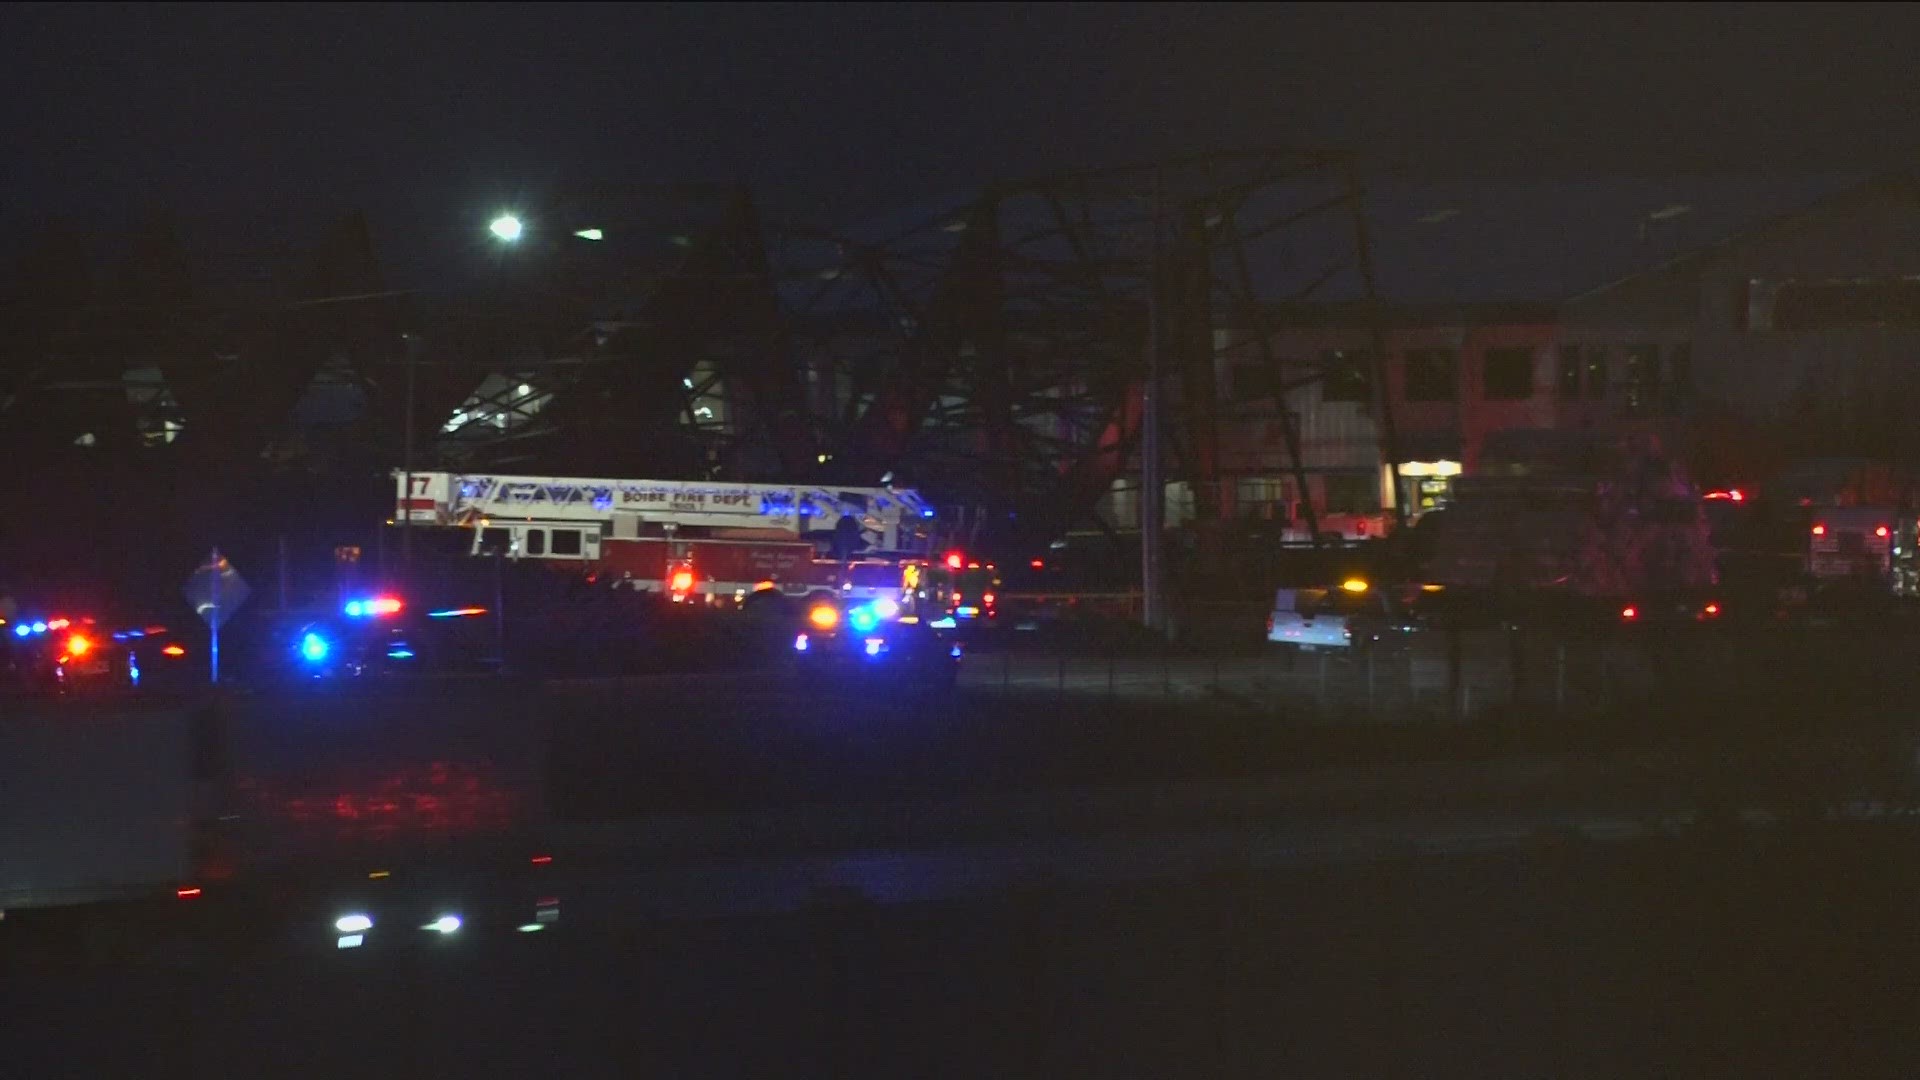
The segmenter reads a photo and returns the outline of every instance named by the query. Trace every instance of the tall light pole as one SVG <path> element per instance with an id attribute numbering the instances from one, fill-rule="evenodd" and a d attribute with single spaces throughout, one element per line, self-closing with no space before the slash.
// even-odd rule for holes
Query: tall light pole
<path id="1" fill-rule="evenodd" d="M 404 484 L 401 502 L 402 512 L 402 566 L 411 570 L 411 535 L 415 441 L 416 381 L 417 360 L 421 342 L 418 334 L 408 333 L 403 336 L 405 347 L 405 400 L 403 462 Z"/>
<path id="2" fill-rule="evenodd" d="M 1165 481 L 1162 473 L 1160 340 L 1161 242 L 1163 198 L 1161 169 L 1155 168 L 1151 200 L 1147 293 L 1146 377 L 1143 389 L 1141 439 L 1141 523 L 1142 622 L 1150 631 L 1161 632 L 1165 624 L 1162 585 Z"/>

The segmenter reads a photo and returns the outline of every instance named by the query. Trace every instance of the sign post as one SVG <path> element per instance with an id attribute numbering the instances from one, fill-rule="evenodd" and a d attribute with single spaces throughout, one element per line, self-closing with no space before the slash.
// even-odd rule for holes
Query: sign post
<path id="1" fill-rule="evenodd" d="M 190 573 L 183 586 L 183 593 L 198 615 L 210 628 L 210 682 L 217 685 L 219 681 L 219 633 L 221 626 L 245 601 L 250 594 L 250 588 L 238 572 L 215 548 L 207 562 Z"/>

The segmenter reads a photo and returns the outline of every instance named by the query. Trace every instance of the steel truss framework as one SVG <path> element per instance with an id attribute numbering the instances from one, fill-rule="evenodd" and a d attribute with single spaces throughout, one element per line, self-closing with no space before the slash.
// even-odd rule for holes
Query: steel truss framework
<path id="1" fill-rule="evenodd" d="M 390 464 L 534 472 L 873 485 L 890 472 L 946 503 L 995 508 L 1051 528 L 1081 519 L 1136 461 L 1151 297 L 1156 297 L 1174 474 L 1192 481 L 1202 519 L 1222 511 L 1214 432 L 1217 374 L 1227 327 L 1279 385 L 1298 385 L 1325 373 L 1271 356 L 1266 303 L 1328 294 L 1371 296 L 1361 193 L 1353 172 L 1331 155 L 1278 152 L 1223 155 L 1000 184 L 971 202 L 892 228 L 765 219 L 745 192 L 728 189 L 570 196 L 530 211 L 546 240 L 490 255 L 486 274 L 454 300 L 389 288 L 365 220 L 350 217 L 329 237 L 306 275 L 271 301 L 204 302 L 187 286 L 179 238 L 162 232 L 137 251 L 131 289 L 104 299 L 51 270 L 46 250 L 30 256 L 20 277 L 48 287 L 18 295 L 0 327 L 0 445 L 67 447 L 78 433 L 134 440 L 164 419 L 180 426 L 179 445 L 251 457 L 287 443 L 286 419 L 325 369 L 363 392 L 367 412 L 350 430 L 355 447 Z M 158 368 L 166 392 L 124 393 L 130 371 Z M 1300 470 L 1297 435 L 1280 409 L 1293 469 Z M 604 230 L 606 243 L 572 239 L 582 225 Z"/>

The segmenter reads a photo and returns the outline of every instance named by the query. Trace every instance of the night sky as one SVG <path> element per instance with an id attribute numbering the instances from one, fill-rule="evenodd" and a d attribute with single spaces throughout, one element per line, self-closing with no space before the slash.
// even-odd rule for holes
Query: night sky
<path id="1" fill-rule="evenodd" d="M 1684 177 L 1686 199 L 1736 220 L 1803 202 L 1846 178 L 1920 162 L 1920 79 L 1912 60 L 1920 11 L 1889 6 L 1392 6 L 824 5 L 641 6 L 8 6 L 0 16 L 1 243 L 55 214 L 107 223 L 152 204 L 215 216 L 284 200 L 315 206 L 379 206 L 388 218 L 461 221 L 547 185 L 583 182 L 747 181 L 768 205 L 830 206 L 846 216 L 959 199 L 991 180 L 1239 146 L 1321 142 L 1354 148 L 1378 178 L 1407 184 L 1380 212 L 1413 216 L 1458 201 L 1460 180 L 1498 181 L 1498 199 L 1538 218 L 1594 219 L 1567 204 L 1572 179 L 1601 181 L 1578 189 L 1610 208 L 1592 229 L 1631 232 L 1631 216 L 1675 198 L 1659 184 Z M 1425 200 L 1415 189 L 1431 180 L 1457 193 Z M 1704 210 L 1686 228 L 1712 232 Z"/>

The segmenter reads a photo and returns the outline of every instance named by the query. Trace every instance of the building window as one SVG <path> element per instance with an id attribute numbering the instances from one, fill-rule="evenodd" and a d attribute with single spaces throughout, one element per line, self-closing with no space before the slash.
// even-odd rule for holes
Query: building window
<path id="1" fill-rule="evenodd" d="M 1284 479 L 1265 477 L 1244 477 L 1237 480 L 1237 512 L 1240 517 L 1268 520 L 1290 521 L 1292 517 L 1290 486 Z"/>
<path id="2" fill-rule="evenodd" d="M 1345 402 L 1372 403 L 1371 361 L 1367 353 L 1361 350 L 1326 350 L 1322 357 L 1324 373 L 1322 400 L 1328 402 Z"/>
<path id="3" fill-rule="evenodd" d="M 1486 349 L 1483 360 L 1483 393 L 1488 400 L 1521 400 L 1531 397 L 1534 391 L 1534 349 L 1530 347 L 1503 347 Z"/>
<path id="4" fill-rule="evenodd" d="M 1580 397 L 1583 354 L 1581 347 L 1577 345 L 1563 345 L 1558 348 L 1557 360 L 1556 385 L 1558 394 L 1565 400 L 1576 400 Z"/>
<path id="5" fill-rule="evenodd" d="M 1585 382 L 1586 394 L 1589 399 L 1597 399 L 1605 397 L 1609 387 L 1609 365 L 1606 347 L 1592 347 L 1587 350 Z"/>
<path id="6" fill-rule="evenodd" d="M 1332 474 L 1324 477 L 1325 509 L 1327 513 L 1351 513 L 1368 514 L 1380 511 L 1380 481 L 1378 477 L 1370 474 Z"/>
<path id="7" fill-rule="evenodd" d="M 1457 354 L 1455 350 L 1444 348 L 1420 348 L 1407 351 L 1405 358 L 1404 399 L 1410 402 L 1452 401 L 1457 395 Z"/>

